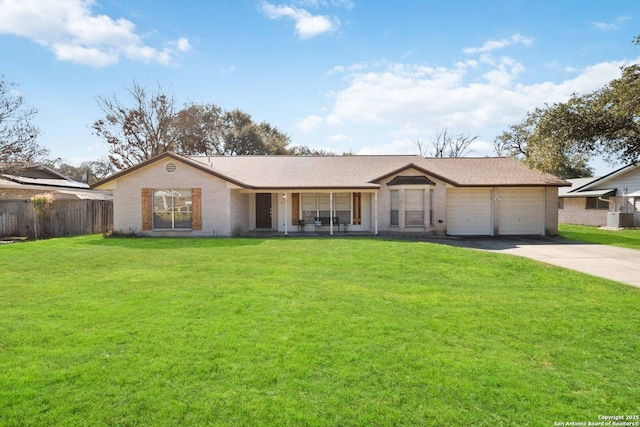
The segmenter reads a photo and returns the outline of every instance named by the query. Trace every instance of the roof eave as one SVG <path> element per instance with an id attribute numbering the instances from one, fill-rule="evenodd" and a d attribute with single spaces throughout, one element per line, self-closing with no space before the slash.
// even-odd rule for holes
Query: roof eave
<path id="1" fill-rule="evenodd" d="M 253 187 L 224 175 L 208 167 L 204 164 L 179 155 L 172 152 L 164 152 L 145 161 L 116 173 L 108 177 L 91 184 L 91 189 L 94 189 L 112 181 L 116 180 L 130 173 L 140 169 L 165 158 L 168 158 L 185 163 L 201 171 L 214 176 L 245 189 L 249 189 Z"/>
<path id="2" fill-rule="evenodd" d="M 587 190 L 592 187 L 603 183 L 609 180 L 625 173 L 638 167 L 637 165 L 630 164 L 616 170 L 608 174 L 598 178 L 572 190 L 568 193 L 574 193 L 578 191 L 582 191 Z"/>
<path id="3" fill-rule="evenodd" d="M 455 181 L 432 172 L 414 163 L 410 163 L 405 165 L 379 177 L 375 178 L 368 182 L 377 184 L 381 181 L 408 169 L 414 169 L 420 172 L 443 181 L 452 185 L 456 186 L 458 185 Z"/>

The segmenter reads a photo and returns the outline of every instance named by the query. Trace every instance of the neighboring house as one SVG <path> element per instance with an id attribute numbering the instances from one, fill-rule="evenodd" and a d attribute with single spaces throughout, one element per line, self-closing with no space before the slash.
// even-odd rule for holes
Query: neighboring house
<path id="1" fill-rule="evenodd" d="M 92 188 L 114 191 L 114 233 L 162 236 L 233 236 L 256 230 L 273 230 L 286 234 L 318 231 L 332 234 L 346 230 L 376 234 L 380 232 L 421 233 L 460 235 L 556 235 L 557 229 L 558 187 L 570 184 L 554 176 L 530 169 L 516 160 L 507 158 L 424 158 L 416 156 L 247 156 L 185 157 L 170 153 L 165 153 L 92 184 Z"/>
<path id="2" fill-rule="evenodd" d="M 560 223 L 599 226 L 607 226 L 611 218 L 609 213 L 619 213 L 626 214 L 633 226 L 640 226 L 640 165 L 628 165 L 601 177 L 570 180 L 572 187 L 559 190 L 559 207 L 558 214 Z"/>
<path id="3" fill-rule="evenodd" d="M 4 173 L 0 173 L 0 200 L 4 199 L 19 200 L 26 200 L 38 194 L 49 193 L 53 194 L 56 199 L 76 199 L 111 200 L 111 195 L 104 192 L 91 191 L 89 184 L 75 181 L 61 174 L 50 168 L 39 163 L 34 163 L 22 165 L 3 165 L 6 166 L 11 166 L 10 172 Z"/>

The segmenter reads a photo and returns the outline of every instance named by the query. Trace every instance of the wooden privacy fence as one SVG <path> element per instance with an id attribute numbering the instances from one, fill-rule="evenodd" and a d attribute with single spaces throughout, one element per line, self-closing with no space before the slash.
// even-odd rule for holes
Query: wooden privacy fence
<path id="1" fill-rule="evenodd" d="M 0 200 L 0 237 L 26 237 L 30 238 L 57 237 L 110 232 L 113 226 L 113 202 L 106 200 L 55 200 L 48 208 L 44 215 L 36 215 L 32 202 L 28 200 Z"/>

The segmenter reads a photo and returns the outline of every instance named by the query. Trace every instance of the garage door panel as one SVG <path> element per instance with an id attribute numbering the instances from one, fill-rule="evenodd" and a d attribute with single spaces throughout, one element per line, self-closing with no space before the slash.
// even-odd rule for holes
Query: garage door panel
<path id="1" fill-rule="evenodd" d="M 447 194 L 447 233 L 451 235 L 490 235 L 492 230 L 491 207 L 492 201 L 490 189 L 448 189 Z"/>
<path id="2" fill-rule="evenodd" d="M 542 189 L 500 189 L 498 193 L 499 197 L 498 214 L 498 233 L 502 235 L 538 235 L 543 233 L 544 205 L 544 194 Z"/>

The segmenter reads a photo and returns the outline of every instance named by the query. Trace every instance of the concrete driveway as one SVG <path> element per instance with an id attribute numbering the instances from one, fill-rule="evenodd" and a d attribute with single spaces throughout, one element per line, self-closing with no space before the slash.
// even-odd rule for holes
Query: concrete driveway
<path id="1" fill-rule="evenodd" d="M 444 241 L 440 242 L 456 246 L 515 255 L 532 259 L 596 276 L 628 284 L 640 288 L 640 250 L 622 248 L 618 247 L 575 242 L 558 237 L 471 237 Z"/>

